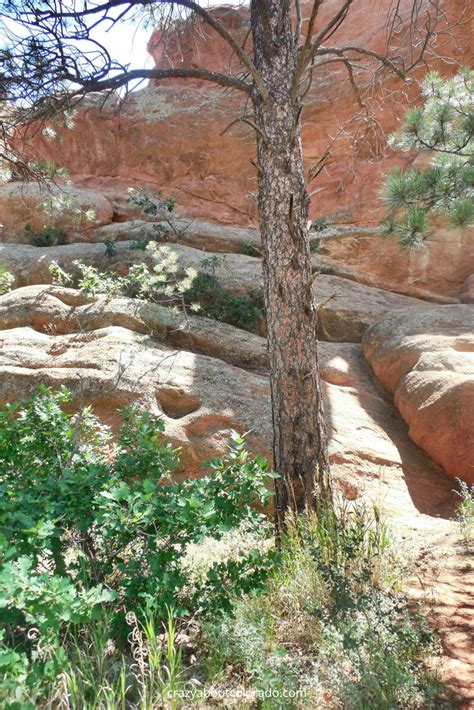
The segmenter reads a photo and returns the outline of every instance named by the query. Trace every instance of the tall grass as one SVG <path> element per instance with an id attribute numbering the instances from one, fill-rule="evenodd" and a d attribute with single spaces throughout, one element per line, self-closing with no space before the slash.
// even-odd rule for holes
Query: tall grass
<path id="1" fill-rule="evenodd" d="M 281 542 L 281 549 L 264 591 L 253 591 L 232 600 L 232 611 L 207 619 L 195 619 L 190 653 L 196 660 L 192 664 L 182 651 L 180 623 L 171 607 L 164 622 L 150 608 L 125 614 L 129 632 L 126 639 L 117 635 L 117 610 L 102 608 L 94 623 L 69 626 L 61 647 L 52 650 L 48 661 L 64 669 L 59 678 L 53 673 L 42 698 L 35 697 L 27 708 L 67 708 L 73 710 L 144 710 L 221 707 L 256 708 L 263 710 L 319 709 L 338 710 L 409 710 L 450 707 L 435 673 L 428 670 L 426 659 L 438 649 L 421 610 L 411 610 L 400 586 L 405 571 L 396 555 L 389 531 L 376 508 L 341 501 L 334 509 L 323 509 L 312 515 L 291 520 Z"/>
<path id="2" fill-rule="evenodd" d="M 472 542 L 474 537 L 474 484 L 469 485 L 457 477 L 458 489 L 454 491 L 461 499 L 456 512 L 456 519 L 459 523 L 460 527 L 461 537 L 466 547 L 470 548 Z"/>
<path id="3" fill-rule="evenodd" d="M 410 613 L 407 599 L 400 590 L 403 568 L 396 555 L 387 527 L 376 508 L 342 502 L 335 508 L 292 521 L 282 541 L 281 557 L 264 594 L 236 601 L 234 615 L 205 626 L 202 652 L 205 657 L 205 670 L 211 684 L 219 688 L 238 682 L 242 687 L 253 690 L 261 708 L 345 708 L 352 710 L 441 707 L 441 686 L 435 674 L 427 671 L 425 659 L 436 651 L 436 642 L 421 611 Z M 273 694 L 271 698 L 264 697 L 269 689 Z M 244 707 L 255 707 L 250 700 Z"/>
<path id="4" fill-rule="evenodd" d="M 183 685 L 183 668 L 181 651 L 177 643 L 177 627 L 173 611 L 169 609 L 165 628 L 160 628 L 155 615 L 149 610 L 143 614 L 143 621 L 139 621 L 134 612 L 128 612 L 126 616 L 130 630 L 128 644 L 119 649 L 113 640 L 113 614 L 104 608 L 95 623 L 82 627 L 71 627 L 66 635 L 62 649 L 57 652 L 67 654 L 67 666 L 56 684 L 51 686 L 50 693 L 45 703 L 47 707 L 59 707 L 77 710 L 124 710 L 129 707 L 141 710 L 155 710 L 161 706 L 173 710 L 178 707 L 178 692 Z"/>

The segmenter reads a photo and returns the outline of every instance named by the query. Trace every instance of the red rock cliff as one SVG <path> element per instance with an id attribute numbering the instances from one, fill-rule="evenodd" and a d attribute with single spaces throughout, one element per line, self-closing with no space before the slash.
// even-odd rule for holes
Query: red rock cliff
<path id="1" fill-rule="evenodd" d="M 163 189 L 178 199 L 182 213 L 240 224 L 256 221 L 256 209 L 252 194 L 256 188 L 255 171 L 250 162 L 254 153 L 252 129 L 240 124 L 221 134 L 231 121 L 243 112 L 243 97 L 202 82 L 169 80 L 133 93 L 119 112 L 110 100 L 101 114 L 91 102 L 79 112 L 76 130 L 64 132 L 60 143 L 41 140 L 41 149 L 46 155 L 69 168 L 75 181 L 88 186 L 119 190 L 129 185 L 148 184 Z M 317 160 L 336 136 L 325 170 L 311 185 L 311 216 L 326 215 L 339 222 L 372 224 L 378 221 L 382 212 L 378 196 L 382 175 L 390 166 L 410 163 L 414 156 L 394 154 L 386 150 L 385 137 L 395 128 L 408 99 L 416 97 L 416 84 L 386 79 L 369 97 L 372 115 L 369 120 L 359 105 L 341 64 L 329 64 L 319 71 L 307 96 L 303 120 L 304 149 L 308 167 Z M 147 47 L 158 65 L 206 66 L 218 70 L 227 70 L 236 63 L 223 40 L 198 20 L 181 25 L 178 30 L 164 35 L 154 32 Z M 331 40 L 334 45 L 354 43 L 374 49 L 382 49 L 385 43 L 387 14 L 392 0 L 370 3 L 365 0 L 355 0 L 348 17 Z M 452 63 L 439 60 L 433 64 L 450 73 L 468 57 L 470 27 L 464 1 L 445 0 L 444 8 L 452 21 L 463 20 L 455 29 L 459 41 L 441 36 L 436 49 Z M 247 34 L 249 11 L 220 7 L 214 12 L 242 41 Z M 325 0 L 321 22 L 339 7 L 339 0 Z M 401 14 L 406 16 L 412 5 L 412 0 L 401 0 Z M 407 35 L 399 37 L 404 52 L 408 52 L 411 38 Z M 424 73 L 426 67 L 420 67 L 418 77 Z"/>

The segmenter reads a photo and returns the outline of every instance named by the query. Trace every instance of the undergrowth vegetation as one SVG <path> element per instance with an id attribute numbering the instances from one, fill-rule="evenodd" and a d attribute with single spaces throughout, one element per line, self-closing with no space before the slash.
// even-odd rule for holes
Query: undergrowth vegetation
<path id="1" fill-rule="evenodd" d="M 61 227 L 53 225 L 46 225 L 40 230 L 34 230 L 32 226 L 29 223 L 24 226 L 24 232 L 30 244 L 37 247 L 47 247 L 66 244 L 67 240 L 67 233 L 65 229 Z"/>
<path id="2" fill-rule="evenodd" d="M 456 518 L 460 525 L 461 536 L 465 545 L 469 548 L 474 539 L 474 484 L 470 485 L 461 479 L 456 479 L 458 484 L 458 489 L 454 491 L 461 499 L 458 506 L 456 514 Z"/>
<path id="3" fill-rule="evenodd" d="M 52 701 L 58 693 L 75 693 L 77 656 L 82 655 L 84 663 L 107 664 L 106 649 L 93 647 L 106 639 L 117 652 L 108 685 L 124 682 L 124 693 L 131 681 L 120 677 L 129 627 L 133 625 L 130 650 L 134 661 L 133 643 L 148 633 L 150 645 L 165 618 L 174 628 L 175 619 L 230 612 L 232 596 L 260 588 L 268 574 L 274 554 L 265 539 L 266 523 L 254 504 L 267 505 L 269 498 L 268 480 L 273 476 L 263 459 L 249 457 L 242 440 L 236 436 L 225 459 L 210 462 L 209 476 L 176 484 L 170 478 L 178 462 L 178 452 L 162 439 L 163 424 L 159 418 L 129 406 L 122 411 L 123 423 L 117 442 L 113 442 L 109 432 L 86 407 L 78 416 L 64 411 L 71 398 L 66 389 L 53 392 L 41 387 L 27 402 L 3 406 L 0 412 L 0 491 L 2 502 L 0 514 L 0 668 L 0 706 L 7 707 L 14 702 L 34 705 Z M 188 549 L 205 541 L 219 541 L 233 529 L 245 537 L 245 545 L 211 561 L 200 574 L 191 575 Z M 132 703 L 141 686 L 137 678 L 125 695 Z M 86 707 L 87 691 L 76 707 Z M 146 649 L 143 662 L 150 663 L 150 648 Z M 144 707 L 155 707 L 153 697 Z"/>
<path id="4" fill-rule="evenodd" d="M 123 296 L 142 299 L 162 304 L 182 312 L 190 311 L 253 332 L 264 332 L 264 314 L 263 293 L 260 288 L 255 288 L 244 294 L 235 294 L 225 288 L 216 275 L 216 266 L 225 266 L 225 259 L 220 257 L 206 257 L 202 259 L 199 270 L 192 267 L 180 267 L 178 255 L 169 245 L 156 243 L 152 241 L 145 246 L 145 250 L 149 253 L 153 263 L 150 269 L 144 261 L 130 267 L 126 276 L 122 276 L 111 270 L 103 271 L 77 260 L 72 262 L 72 268 L 66 272 L 55 260 L 49 265 L 49 270 L 55 284 L 79 288 L 90 295 L 107 294 L 111 296 Z M 110 245 L 106 245 L 107 252 L 110 256 Z"/>
<path id="5" fill-rule="evenodd" d="M 5 265 L 0 263 L 0 296 L 6 293 L 12 289 L 14 285 L 15 281 L 14 275 L 9 272 Z"/>
<path id="6" fill-rule="evenodd" d="M 421 610 L 411 611 L 400 584 L 403 573 L 387 529 L 376 508 L 344 502 L 290 522 L 278 550 L 267 518 L 260 512 L 270 501 L 273 474 L 264 459 L 250 456 L 242 438 L 235 434 L 226 457 L 209 462 L 209 474 L 200 479 L 178 482 L 172 479 L 180 454 L 164 439 L 161 419 L 131 406 L 122 411 L 122 428 L 115 439 L 88 407 L 74 415 L 69 391 L 40 388 L 26 401 L 3 406 L 0 411 L 0 706 L 7 708 L 181 708 L 198 707 L 281 708 L 415 708 L 444 707 L 437 678 L 427 671 L 426 660 L 437 648 Z"/>

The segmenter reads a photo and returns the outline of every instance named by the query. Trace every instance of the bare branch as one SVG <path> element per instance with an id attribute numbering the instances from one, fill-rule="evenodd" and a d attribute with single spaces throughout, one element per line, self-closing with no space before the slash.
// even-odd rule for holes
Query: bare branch
<path id="1" fill-rule="evenodd" d="M 240 60 L 242 64 L 252 77 L 261 96 L 265 101 L 267 92 L 262 78 L 251 59 L 238 42 L 219 20 L 214 17 L 212 13 L 204 8 L 194 0 L 160 0 L 159 5 L 179 6 L 193 12 L 198 16 L 221 37 L 225 40 Z M 65 12 L 61 8 L 57 11 L 45 10 L 33 10 L 39 23 L 28 23 L 32 26 L 39 24 L 45 29 L 40 20 L 57 19 L 62 23 L 63 19 L 72 18 L 81 18 L 89 15 L 103 13 L 126 4 L 125 0 L 111 0 L 102 4 L 90 6 L 85 3 L 83 10 Z M 144 7 L 156 4 L 156 0 L 141 0 L 139 5 Z M 136 3 L 130 1 L 129 6 L 120 16 L 135 8 Z M 108 18 L 114 25 L 118 20 L 118 18 Z"/>
<path id="2" fill-rule="evenodd" d="M 251 116 L 245 114 L 231 121 L 221 132 L 221 136 L 228 132 L 233 126 L 240 122 L 245 123 L 255 130 L 261 137 L 265 144 L 268 145 L 268 138 L 264 132 L 256 125 L 254 121 L 251 120 Z"/>
<path id="3" fill-rule="evenodd" d="M 345 52 L 352 52 L 367 56 L 377 60 L 401 78 L 405 79 L 406 70 L 396 65 L 393 59 L 391 59 L 381 53 L 361 47 L 349 45 L 341 47 L 320 47 L 314 51 L 314 56 L 334 55 L 345 58 Z"/>
<path id="4" fill-rule="evenodd" d="M 223 74 L 202 69 L 180 68 L 171 68 L 169 69 L 141 69 L 131 70 L 104 80 L 85 80 L 73 75 L 65 76 L 64 78 L 80 85 L 81 89 L 72 95 L 85 92 L 99 92 L 119 88 L 136 79 L 149 79 L 162 80 L 170 78 L 195 79 L 202 80 L 237 89 L 251 95 L 252 85 L 232 75 Z"/>
<path id="5" fill-rule="evenodd" d="M 298 61 L 294 78 L 292 95 L 294 100 L 296 96 L 302 74 L 310 60 L 308 55 L 311 45 L 311 41 L 314 29 L 314 25 L 322 2 L 322 0 L 314 0 L 312 9 L 306 33 L 305 41 L 302 47 L 300 47 Z M 300 16 L 300 26 L 301 24 L 301 14 Z"/>
<path id="6" fill-rule="evenodd" d="M 295 4 L 296 22 L 294 37 L 295 38 L 295 42 L 299 42 L 300 34 L 301 36 L 302 22 L 301 0 L 295 0 Z"/>
<path id="7" fill-rule="evenodd" d="M 331 36 L 344 20 L 351 4 L 352 4 L 353 0 L 345 0 L 339 11 L 335 14 L 323 29 L 318 34 L 312 44 L 308 60 L 311 61 L 315 53 L 318 48 L 331 33 Z"/>

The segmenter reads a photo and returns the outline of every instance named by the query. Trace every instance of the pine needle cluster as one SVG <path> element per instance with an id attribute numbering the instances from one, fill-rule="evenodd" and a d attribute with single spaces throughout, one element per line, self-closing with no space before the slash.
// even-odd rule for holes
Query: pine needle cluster
<path id="1" fill-rule="evenodd" d="M 407 110 L 401 129 L 390 137 L 389 142 L 392 147 L 406 151 L 414 149 L 430 153 L 433 157 L 430 165 L 426 168 L 412 167 L 406 170 L 396 169 L 387 174 L 383 195 L 389 211 L 381 226 L 383 234 L 395 234 L 406 248 L 418 247 L 430 233 L 429 214 L 434 212 L 446 214 L 452 227 L 464 227 L 474 220 L 474 71 L 465 67 L 451 78 L 445 79 L 435 71 L 427 74 L 422 85 L 424 100 L 422 106 Z"/>

